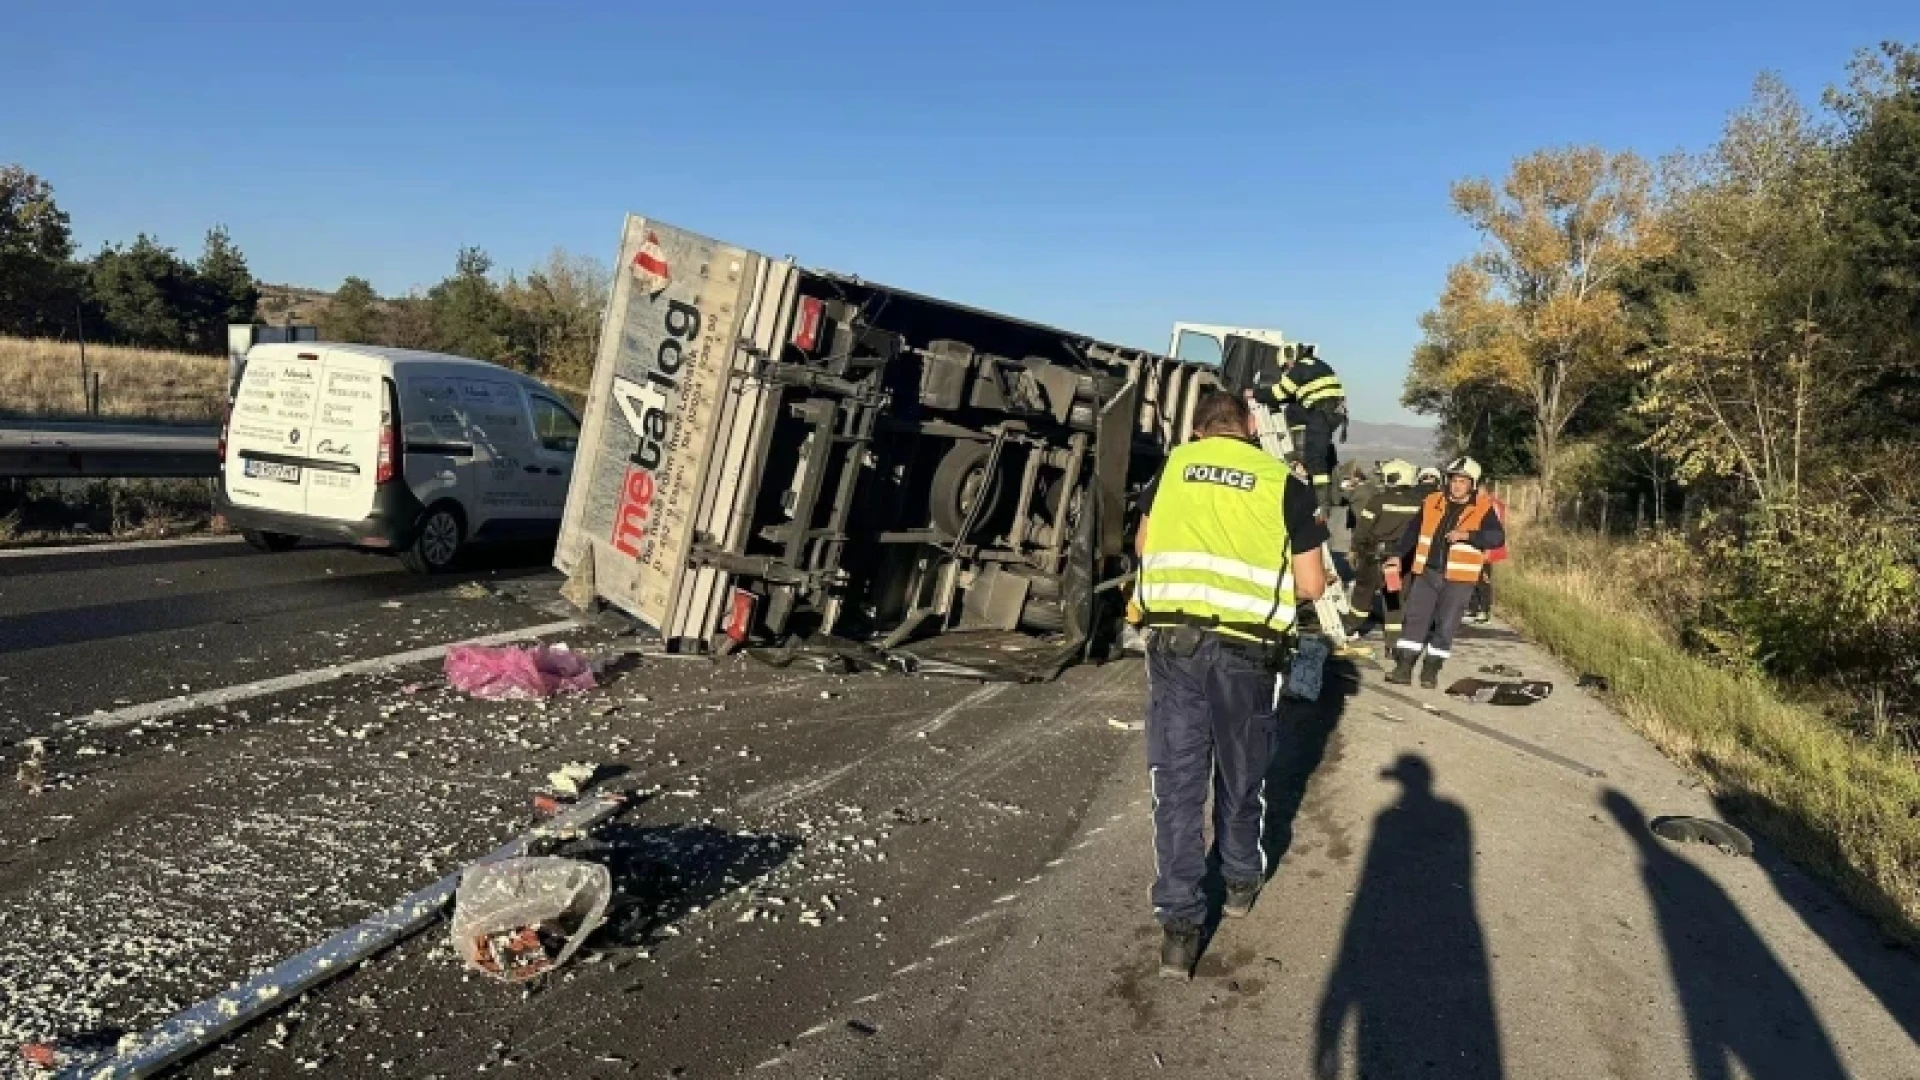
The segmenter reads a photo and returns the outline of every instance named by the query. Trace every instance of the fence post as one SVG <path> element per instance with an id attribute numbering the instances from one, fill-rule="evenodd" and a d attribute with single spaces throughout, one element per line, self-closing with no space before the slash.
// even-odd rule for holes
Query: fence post
<path id="1" fill-rule="evenodd" d="M 1583 493 L 1577 491 L 1574 499 L 1572 528 L 1577 531 L 1581 526 L 1583 519 Z"/>
<path id="2" fill-rule="evenodd" d="M 101 373 L 95 370 L 92 374 L 92 383 L 89 398 L 89 415 L 98 418 L 101 413 Z"/>
<path id="3" fill-rule="evenodd" d="M 1611 499 L 1610 493 L 1603 493 L 1601 497 L 1599 520 L 1599 534 L 1603 537 L 1608 536 L 1608 519 Z"/>
<path id="4" fill-rule="evenodd" d="M 1636 494 L 1635 522 L 1634 531 L 1637 536 L 1645 531 L 1645 519 L 1644 512 L 1645 494 L 1644 492 Z"/>

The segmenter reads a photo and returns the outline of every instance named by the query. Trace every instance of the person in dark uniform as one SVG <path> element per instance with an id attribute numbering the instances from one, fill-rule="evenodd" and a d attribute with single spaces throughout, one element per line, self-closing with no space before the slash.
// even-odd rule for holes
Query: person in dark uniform
<path id="1" fill-rule="evenodd" d="M 1279 380 L 1266 389 L 1274 406 L 1283 409 L 1296 454 L 1303 464 L 1319 505 L 1330 510 L 1333 505 L 1333 475 L 1339 461 L 1334 445 L 1335 430 L 1344 429 L 1347 421 L 1346 393 L 1338 376 L 1327 363 L 1319 358 L 1315 345 L 1300 343 L 1285 358 Z"/>
<path id="2" fill-rule="evenodd" d="M 1213 391 L 1196 403 L 1193 440 L 1175 449 L 1143 498 L 1135 548 L 1141 559 L 1135 600 L 1150 634 L 1147 656 L 1149 690 L 1145 729 L 1153 795 L 1156 876 L 1151 896 L 1163 932 L 1160 971 L 1170 977 L 1188 978 L 1198 957 L 1207 908 L 1202 888 L 1207 862 L 1203 817 L 1211 789 L 1215 843 L 1226 884 L 1225 916 L 1248 914 L 1267 872 L 1262 844 L 1264 782 L 1276 744 L 1277 677 L 1293 648 L 1297 606 L 1317 598 L 1326 586 L 1322 547 L 1328 538 L 1309 489 L 1255 442 L 1257 427 L 1243 399 Z"/>
<path id="3" fill-rule="evenodd" d="M 1413 664 L 1424 655 L 1420 676 L 1421 687 L 1437 688 L 1439 671 L 1451 654 L 1452 642 L 1486 563 L 1487 552 L 1505 545 L 1504 526 L 1488 494 L 1478 489 L 1481 467 L 1470 457 L 1459 457 L 1445 466 L 1445 490 L 1426 496 L 1419 515 L 1410 523 L 1400 546 L 1400 557 L 1410 579 L 1404 589 L 1404 629 L 1394 646 L 1395 668 L 1385 677 L 1390 683 L 1411 683 Z"/>
<path id="4" fill-rule="evenodd" d="M 1378 617 L 1390 646 L 1401 630 L 1401 594 L 1397 585 L 1390 587 L 1389 572 L 1397 579 L 1399 568 L 1395 561 L 1399 545 L 1409 523 L 1421 512 L 1421 497 L 1414 483 L 1416 473 L 1411 463 L 1396 458 L 1382 465 L 1382 487 L 1359 513 L 1353 536 L 1353 555 L 1356 565 L 1356 583 L 1350 598 L 1349 631 L 1360 637 L 1374 625 L 1378 598 Z"/>

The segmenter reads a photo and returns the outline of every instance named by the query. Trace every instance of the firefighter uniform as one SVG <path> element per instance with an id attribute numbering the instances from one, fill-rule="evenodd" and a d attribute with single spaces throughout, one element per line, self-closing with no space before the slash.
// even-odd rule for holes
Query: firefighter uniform
<path id="1" fill-rule="evenodd" d="M 1177 447 L 1141 505 L 1151 515 L 1135 593 L 1145 625 L 1153 629 L 1148 650 L 1149 695 L 1145 732 L 1152 785 L 1156 873 L 1152 896 L 1156 917 L 1170 933 L 1196 933 L 1208 914 L 1202 886 L 1208 863 L 1202 820 L 1211 790 L 1215 843 L 1228 887 L 1257 888 L 1267 870 L 1262 841 L 1265 779 L 1276 744 L 1276 674 L 1293 641 L 1296 606 L 1291 557 L 1326 542 L 1309 491 L 1279 462 L 1244 439 L 1213 435 Z"/>
<path id="2" fill-rule="evenodd" d="M 1334 432 L 1345 425 L 1346 394 L 1337 373 L 1306 346 L 1301 346 L 1302 354 L 1289 364 L 1270 390 L 1275 404 L 1283 409 L 1296 451 L 1307 470 L 1310 483 L 1322 507 L 1331 507 L 1332 476 L 1338 462 L 1334 446 Z"/>
<path id="3" fill-rule="evenodd" d="M 1453 639 L 1486 563 L 1486 552 L 1504 545 L 1504 528 L 1488 494 L 1475 487 L 1463 501 L 1456 501 L 1444 490 L 1425 496 L 1421 511 L 1403 538 L 1401 556 L 1408 573 L 1404 596 L 1405 626 L 1394 646 L 1395 669 L 1388 681 L 1408 682 L 1414 662 L 1425 654 L 1420 680 L 1423 687 L 1436 687 L 1440 668 L 1450 658 Z M 1477 485 L 1480 467 L 1470 459 L 1460 459 L 1457 467 L 1449 466 L 1449 476 L 1468 475 Z M 1465 542 L 1449 542 L 1445 537 L 1456 530 L 1466 534 Z"/>
<path id="4" fill-rule="evenodd" d="M 1353 555 L 1356 566 L 1356 583 L 1350 598 L 1349 629 L 1358 629 L 1371 619 L 1376 599 L 1381 601 L 1383 630 L 1389 643 L 1402 631 L 1402 592 L 1386 590 L 1385 569 L 1387 560 L 1393 556 L 1409 524 L 1421 512 L 1421 493 L 1411 484 L 1412 468 L 1394 461 L 1387 466 L 1387 483 L 1359 513 L 1354 532 Z"/>

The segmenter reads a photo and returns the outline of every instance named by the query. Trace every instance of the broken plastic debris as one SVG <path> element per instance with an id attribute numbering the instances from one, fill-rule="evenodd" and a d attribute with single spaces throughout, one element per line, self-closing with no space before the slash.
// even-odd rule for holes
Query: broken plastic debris
<path id="1" fill-rule="evenodd" d="M 596 765 L 579 762 L 569 762 L 559 769 L 548 774 L 548 782 L 556 793 L 571 796 L 578 796 L 593 780 L 598 770 Z"/>
<path id="2" fill-rule="evenodd" d="M 477 866 L 464 873 L 457 890 L 452 925 L 453 946 L 470 968 L 506 982 L 523 982 L 562 966 L 602 921 L 611 896 L 611 877 L 605 866 L 569 859 L 544 857 L 509 859 Z"/>
<path id="3" fill-rule="evenodd" d="M 483 699 L 495 700 L 545 697 L 558 692 L 575 692 L 593 689 L 597 685 L 588 661 L 569 650 L 541 645 L 529 647 L 503 646 L 455 646 L 446 653 L 444 668 L 447 679 L 454 688 Z"/>

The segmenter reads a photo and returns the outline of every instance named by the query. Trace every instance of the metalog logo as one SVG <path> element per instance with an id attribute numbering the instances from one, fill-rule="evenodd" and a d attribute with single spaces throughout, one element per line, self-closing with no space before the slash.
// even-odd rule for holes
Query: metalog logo
<path id="1" fill-rule="evenodd" d="M 288 441 L 290 445 L 299 445 L 301 437 L 301 433 L 298 427 L 290 430 L 288 437 Z"/>

